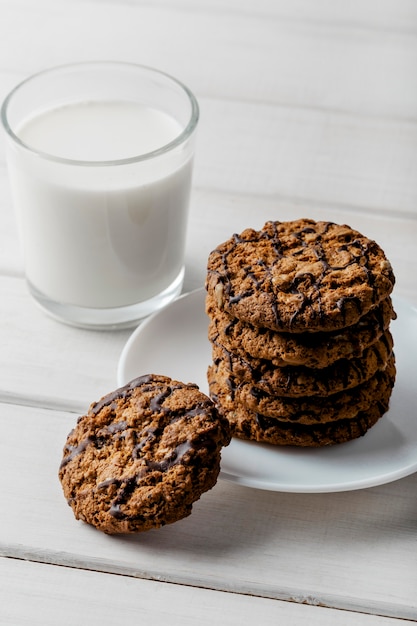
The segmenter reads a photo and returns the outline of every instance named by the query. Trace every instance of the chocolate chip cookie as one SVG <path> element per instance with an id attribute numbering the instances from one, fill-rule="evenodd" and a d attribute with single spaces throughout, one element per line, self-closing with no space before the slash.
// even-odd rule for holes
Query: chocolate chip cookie
<path id="1" fill-rule="evenodd" d="M 208 295 L 206 309 L 210 319 L 208 334 L 210 341 L 223 345 L 228 351 L 244 357 L 248 355 L 255 358 L 269 360 L 274 366 L 299 365 L 312 368 L 324 368 L 343 358 L 356 358 L 361 357 L 365 349 L 381 338 L 382 334 L 388 329 L 391 321 L 396 317 L 390 296 L 372 309 L 355 324 L 349 327 L 331 332 L 315 332 L 293 333 L 276 332 L 264 327 L 257 327 L 234 318 L 216 307 L 213 299 Z"/>
<path id="2" fill-rule="evenodd" d="M 220 400 L 218 405 L 224 416 L 228 419 L 234 436 L 243 439 L 280 446 L 320 447 L 343 443 L 353 440 L 365 435 L 369 430 L 387 412 L 395 378 L 395 365 L 392 359 L 385 374 L 380 374 L 378 395 L 366 410 L 358 410 L 352 418 L 338 416 L 332 420 L 307 424 L 302 421 L 283 420 L 266 416 L 259 412 L 252 411 L 240 403 L 236 403 L 232 409 L 228 403 L 223 407 Z"/>
<path id="3" fill-rule="evenodd" d="M 350 359 L 342 359 L 325 368 L 317 369 L 300 366 L 289 366 L 279 367 L 275 366 L 268 360 L 256 359 L 248 355 L 244 357 L 228 351 L 225 347 L 217 343 L 213 343 L 212 355 L 214 364 L 223 363 L 223 367 L 231 374 L 240 380 L 249 382 L 255 387 L 268 393 L 288 397 L 311 396 L 328 396 L 335 393 L 352 388 L 368 380 L 380 369 L 384 369 L 393 350 L 393 342 L 391 333 L 388 329 L 380 339 L 366 349 L 361 357 Z"/>
<path id="4" fill-rule="evenodd" d="M 193 384 L 185 384 L 163 376 L 151 374 L 137 378 L 125 386 L 107 395 L 92 405 L 86 415 L 79 418 L 65 445 L 59 475 L 65 496 L 76 517 L 109 534 L 140 532 L 174 522 L 189 515 L 193 504 L 205 492 L 213 487 L 219 474 L 221 449 L 230 442 L 230 429 L 226 420 L 220 416 L 213 402 Z"/>
<path id="5" fill-rule="evenodd" d="M 342 419 L 332 422 L 307 426 L 274 419 L 256 413 L 252 413 L 241 406 L 237 406 L 233 411 L 225 411 L 225 415 L 230 423 L 233 435 L 239 438 L 268 444 L 283 446 L 314 447 L 320 447 L 343 443 L 353 440 L 365 435 L 371 427 L 375 425 L 380 418 L 389 409 L 384 397 L 380 401 L 365 412 L 358 413 L 353 419 Z"/>
<path id="6" fill-rule="evenodd" d="M 396 373 L 395 358 L 391 356 L 385 369 L 380 370 L 370 379 L 364 383 L 346 391 L 327 396 L 304 397 L 292 398 L 276 395 L 272 395 L 256 387 L 252 383 L 241 381 L 232 376 L 222 365 L 211 365 L 208 369 L 208 379 L 211 396 L 226 414 L 233 411 L 239 406 L 254 413 L 286 422 L 307 425 L 311 425 L 337 421 L 341 419 L 353 419 L 360 413 L 365 413 L 376 403 L 380 400 L 381 390 L 386 394 L 390 392 L 394 386 Z"/>
<path id="7" fill-rule="evenodd" d="M 307 219 L 286 222 L 272 221 L 266 223 L 261 230 L 247 229 L 240 234 L 236 234 L 213 250 L 208 258 L 206 288 L 219 309 L 244 322 L 282 332 L 301 332 L 334 331 L 354 324 L 369 311 L 391 294 L 395 280 L 391 266 L 383 251 L 377 243 L 348 226 Z"/>

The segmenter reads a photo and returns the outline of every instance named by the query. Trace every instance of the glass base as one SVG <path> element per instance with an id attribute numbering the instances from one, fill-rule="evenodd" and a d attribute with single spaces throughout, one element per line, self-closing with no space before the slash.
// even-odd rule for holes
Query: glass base
<path id="1" fill-rule="evenodd" d="M 133 305 L 113 308 L 88 308 L 59 303 L 51 300 L 41 293 L 28 281 L 29 290 L 36 303 L 51 317 L 66 324 L 80 328 L 98 330 L 117 330 L 135 327 L 145 318 L 164 307 L 181 293 L 184 279 L 184 267 L 175 279 L 164 291 L 150 299 Z"/>

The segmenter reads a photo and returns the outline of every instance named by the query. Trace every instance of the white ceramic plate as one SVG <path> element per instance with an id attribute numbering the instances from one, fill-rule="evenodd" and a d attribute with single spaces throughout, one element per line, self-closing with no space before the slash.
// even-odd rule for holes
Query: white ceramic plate
<path id="1" fill-rule="evenodd" d="M 247 486 L 267 490 L 305 493 L 346 491 L 379 485 L 399 479 L 417 471 L 417 311 L 405 302 L 394 298 L 394 303 L 398 318 L 392 325 L 397 363 L 397 379 L 388 413 L 362 438 L 346 443 L 324 448 L 310 449 L 264 445 L 235 439 L 223 450 L 220 477 Z M 123 385 L 138 376 L 149 373 L 162 374 L 181 381 L 197 383 L 202 391 L 207 392 L 206 370 L 211 358 L 211 349 L 207 337 L 207 320 L 204 310 L 205 290 L 199 290 L 181 297 L 147 320 L 133 332 L 122 352 L 118 368 L 118 384 Z"/>

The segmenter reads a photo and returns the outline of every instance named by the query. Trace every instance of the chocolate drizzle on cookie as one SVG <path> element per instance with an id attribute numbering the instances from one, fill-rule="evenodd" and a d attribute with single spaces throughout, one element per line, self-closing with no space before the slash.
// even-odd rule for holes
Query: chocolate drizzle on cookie
<path id="1" fill-rule="evenodd" d="M 302 366 L 290 366 L 277 367 L 265 359 L 259 359 L 234 353 L 216 340 L 212 340 L 213 363 L 218 366 L 222 362 L 225 369 L 238 380 L 251 382 L 253 386 L 261 390 L 278 395 L 291 397 L 306 396 L 324 396 L 339 392 L 361 384 L 373 376 L 377 371 L 385 366 L 393 348 L 393 341 L 390 333 L 387 329 L 379 341 L 368 347 L 359 358 L 341 359 L 326 368 L 315 369 Z"/>
<path id="2" fill-rule="evenodd" d="M 194 501 L 215 484 L 219 472 L 221 448 L 229 443 L 231 435 L 228 423 L 218 412 L 213 402 L 193 384 L 185 384 L 163 376 L 151 374 L 139 377 L 92 404 L 88 413 L 80 418 L 67 440 L 59 473 L 66 497 L 76 516 L 109 533 L 122 532 L 136 532 L 170 523 L 189 514 Z"/>
<path id="3" fill-rule="evenodd" d="M 129 498 L 136 488 L 140 486 L 143 479 L 146 475 L 155 472 L 162 474 L 172 468 L 176 465 L 185 462 L 185 456 L 193 447 L 190 441 L 185 441 L 180 444 L 166 457 L 160 461 L 152 461 L 145 459 L 144 464 L 135 475 L 126 479 L 122 478 L 118 479 L 114 478 L 108 479 L 97 485 L 97 489 L 103 489 L 115 486 L 117 489 L 117 495 L 111 502 L 109 510 L 109 514 L 119 519 L 127 519 L 131 514 L 122 511 L 121 506 L 126 504 Z"/>
<path id="4" fill-rule="evenodd" d="M 210 253 L 206 286 L 208 290 L 216 299 L 219 307 L 246 321 L 280 331 L 301 332 L 306 325 L 312 331 L 337 329 L 352 324 L 391 292 L 394 284 L 394 276 L 384 254 L 377 244 L 346 226 L 340 226 L 332 222 L 315 222 L 311 220 L 300 220 L 296 222 L 267 222 L 261 231 L 247 230 L 240 235 L 236 235 Z"/>

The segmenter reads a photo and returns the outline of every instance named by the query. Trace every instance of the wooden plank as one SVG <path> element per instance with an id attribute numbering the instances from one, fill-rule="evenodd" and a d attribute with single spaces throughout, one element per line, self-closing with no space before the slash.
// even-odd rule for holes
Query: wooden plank
<path id="1" fill-rule="evenodd" d="M 50 318 L 37 307 L 27 291 L 24 281 L 16 278 L 0 277 L 2 300 L 0 310 L 0 331 L 2 350 L 0 397 L 12 402 L 51 407 L 58 407 L 79 412 L 85 412 L 92 401 L 96 400 L 115 387 L 117 365 L 120 353 L 130 333 L 130 330 L 109 332 L 89 331 L 70 327 Z"/>
<path id="2" fill-rule="evenodd" d="M 76 623 L 105 626 L 130 622 L 150 623 L 154 626 L 193 626 L 197 623 L 203 626 L 218 624 L 225 626 L 237 626 L 262 621 L 262 626 L 275 626 L 280 623 L 302 626 L 315 620 L 323 626 L 406 626 L 412 622 L 377 616 L 367 615 L 254 597 L 179 586 L 152 581 L 72 569 L 10 559 L 0 559 L 0 570 L 2 577 L 0 612 L 0 622 L 4 624 L 40 626 L 72 626 Z M 24 589 L 24 601 L 22 601 L 22 589 Z"/>
<path id="3" fill-rule="evenodd" d="M 255 3 L 251 0 L 159 0 L 158 5 L 171 7 L 175 6 L 179 9 L 206 11 L 215 11 L 219 13 L 232 12 L 269 18 L 274 17 L 282 20 L 307 21 L 329 23 L 336 25 L 365 28 L 372 30 L 382 29 L 392 31 L 400 31 L 406 33 L 414 33 L 417 28 L 417 8 L 414 0 L 352 0 L 347 3 L 336 3 L 332 0 L 317 0 L 313 3 L 309 0 L 259 0 Z M 133 0 L 122 0 L 129 4 Z M 103 0 L 94 0 L 101 4 Z"/>
<path id="4" fill-rule="evenodd" d="M 222 480 L 195 505 L 191 516 L 175 524 L 135 536 L 109 537 L 74 519 L 63 497 L 57 474 L 62 448 L 67 434 L 76 421 L 74 415 L 25 407 L 2 404 L 0 408 L 0 475 L 5 478 L 0 485 L 3 510 L 0 555 L 194 586 L 407 619 L 417 619 L 417 562 L 415 558 L 417 503 L 417 474 L 391 484 L 354 492 L 327 494 L 299 494 L 266 492 L 244 488 Z"/>
<path id="5" fill-rule="evenodd" d="M 6 168 L 0 164 L 0 232 L 5 233 L 1 240 L 0 251 L 0 273 L 5 273 L 11 275 L 23 276 L 23 267 L 21 247 L 18 237 L 15 215 L 13 209 L 10 188 Z"/>
<path id="6" fill-rule="evenodd" d="M 412 165 L 417 160 L 417 124 L 359 118 L 342 114 L 282 107 L 215 100 L 203 100 L 201 104 L 203 121 L 198 138 L 194 187 L 254 196 L 289 199 L 299 202 L 320 204 L 329 208 L 341 206 L 354 211 L 372 211 L 393 216 L 404 214 L 416 215 L 417 197 L 417 182 Z"/>
<path id="7" fill-rule="evenodd" d="M 417 57 L 416 12 L 410 3 L 403 2 L 396 16 L 393 3 L 347 3 L 350 8 L 331 8 L 331 2 L 320 2 L 318 12 L 304 1 L 291 8 L 288 2 L 275 9 L 272 2 L 264 2 L 262 11 L 247 3 L 242 11 L 235 1 L 223 8 L 218 1 L 216 10 L 208 3 L 146 3 L 60 2 L 49 0 L 34 4 L 31 0 L 3 0 L 0 45 L 0 58 L 9 59 L 7 70 L 29 73 L 56 64 L 88 59 L 112 58 L 156 66 L 176 75 L 196 91 L 198 96 L 287 104 L 353 112 L 358 114 L 416 118 L 417 89 L 414 77 Z M 32 45 L 26 29 L 28 23 L 37 32 L 36 45 Z M 22 22 L 22 12 L 27 19 Z"/>

